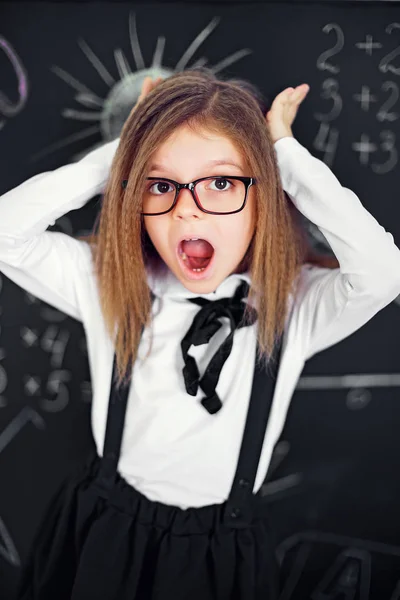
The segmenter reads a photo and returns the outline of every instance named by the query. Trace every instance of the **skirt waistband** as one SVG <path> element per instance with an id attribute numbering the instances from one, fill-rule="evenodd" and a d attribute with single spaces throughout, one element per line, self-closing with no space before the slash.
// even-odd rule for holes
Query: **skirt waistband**
<path id="1" fill-rule="evenodd" d="M 194 535 L 206 534 L 217 530 L 244 529 L 253 527 L 260 519 L 265 521 L 268 511 L 266 505 L 262 503 L 260 494 L 251 494 L 245 507 L 239 509 L 226 501 L 222 503 L 184 509 L 156 501 L 152 501 L 130 484 L 118 473 L 110 490 L 106 489 L 102 484 L 99 474 L 102 459 L 96 456 L 85 471 L 90 481 L 90 487 L 102 500 L 104 505 L 109 505 L 128 515 L 137 522 L 143 525 L 168 529 L 173 535 Z"/>

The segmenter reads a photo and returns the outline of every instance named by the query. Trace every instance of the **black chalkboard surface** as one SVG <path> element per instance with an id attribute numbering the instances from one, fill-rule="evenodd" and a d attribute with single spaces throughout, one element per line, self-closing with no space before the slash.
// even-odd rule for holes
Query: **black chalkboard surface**
<path id="1" fill-rule="evenodd" d="M 286 86 L 307 82 L 312 87 L 295 123 L 294 134 L 313 154 L 326 162 L 345 186 L 355 191 L 367 208 L 400 244 L 400 98 L 400 6 L 395 3 L 356 2 L 128 3 L 12 2 L 0 5 L 0 194 L 38 173 L 69 163 L 104 141 L 116 137 L 137 95 L 145 74 L 166 74 L 197 64 L 206 64 L 225 76 L 243 77 L 258 85 L 269 100 Z M 400 344 L 399 340 L 400 304 L 396 300 L 357 333 L 307 362 L 294 394 L 286 425 L 276 449 L 263 491 L 276 531 L 277 552 L 282 564 L 283 584 L 281 600 L 297 599 L 326 600 L 395 600 L 400 598 L 400 453 L 399 426 Z M 89 423 L 91 389 L 84 334 L 82 325 L 32 296 L 0 274 L 0 599 L 13 600 L 22 562 L 26 556 L 47 502 L 65 474 L 91 450 L 92 444 Z M 91 228 L 99 207 L 99 198 L 95 198 L 83 209 L 63 216 L 51 229 L 80 236 Z M 310 236 L 320 249 L 327 248 L 324 237 L 309 223 Z"/>

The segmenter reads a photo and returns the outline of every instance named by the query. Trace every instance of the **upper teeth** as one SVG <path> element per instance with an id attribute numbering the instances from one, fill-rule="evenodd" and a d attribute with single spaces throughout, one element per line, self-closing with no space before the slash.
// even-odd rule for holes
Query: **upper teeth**
<path id="1" fill-rule="evenodd" d="M 188 238 L 190 239 L 186 239 L 183 241 L 196 241 L 200 238 Z"/>

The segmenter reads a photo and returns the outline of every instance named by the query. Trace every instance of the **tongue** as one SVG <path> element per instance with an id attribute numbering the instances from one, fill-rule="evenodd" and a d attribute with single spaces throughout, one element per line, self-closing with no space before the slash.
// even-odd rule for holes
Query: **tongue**
<path id="1" fill-rule="evenodd" d="M 203 239 L 198 239 L 200 240 L 184 241 L 182 243 L 182 249 L 188 258 L 189 263 L 191 268 L 201 268 L 206 267 L 210 260 L 214 251 L 213 247 L 207 241 Z"/>
<path id="2" fill-rule="evenodd" d="M 182 243 L 182 248 L 184 252 L 188 257 L 197 258 L 211 258 L 214 251 L 210 243 L 203 239 L 198 240 L 184 241 Z"/>

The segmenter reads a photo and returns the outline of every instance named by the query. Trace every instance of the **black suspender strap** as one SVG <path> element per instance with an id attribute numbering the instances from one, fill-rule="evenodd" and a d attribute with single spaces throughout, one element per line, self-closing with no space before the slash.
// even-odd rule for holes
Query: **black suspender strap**
<path id="1" fill-rule="evenodd" d="M 100 469 L 96 479 L 98 486 L 108 495 L 115 481 L 120 453 L 128 398 L 130 385 L 123 385 L 117 390 L 116 383 L 117 372 L 116 357 L 115 353 L 114 356 L 112 378 L 110 396 L 108 408 L 107 420 L 103 450 L 103 455 L 101 462 Z"/>
<path id="2" fill-rule="evenodd" d="M 270 413 L 277 379 L 282 349 L 282 336 L 276 345 L 268 366 L 269 373 L 265 366 L 256 361 L 254 372 L 252 389 L 237 467 L 227 504 L 224 519 L 225 524 L 238 528 L 246 527 L 252 519 L 252 504 L 253 490 Z"/>

